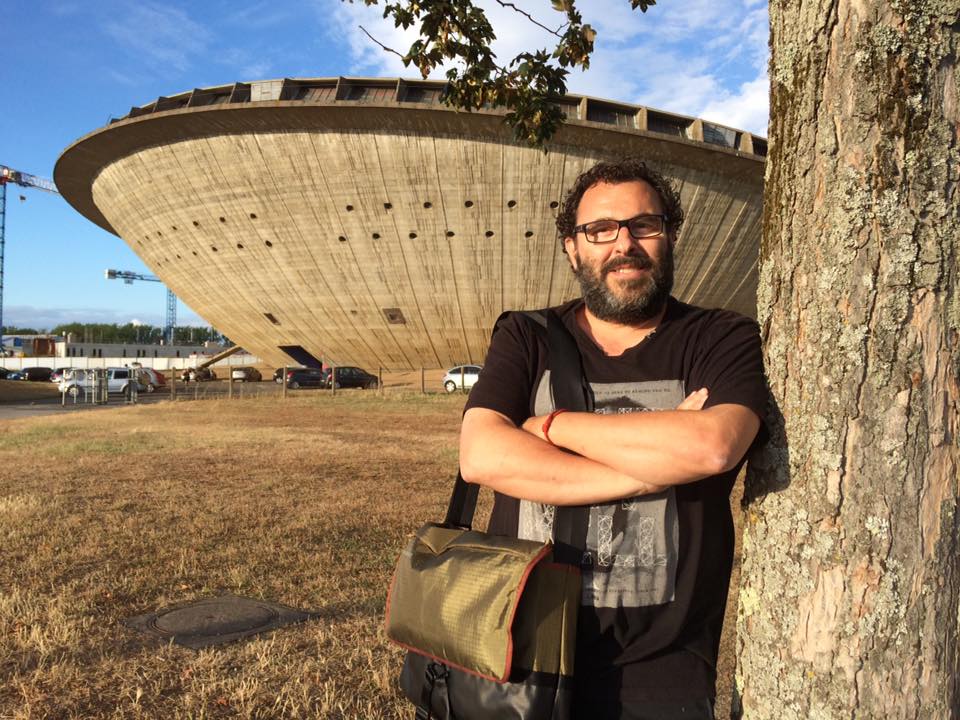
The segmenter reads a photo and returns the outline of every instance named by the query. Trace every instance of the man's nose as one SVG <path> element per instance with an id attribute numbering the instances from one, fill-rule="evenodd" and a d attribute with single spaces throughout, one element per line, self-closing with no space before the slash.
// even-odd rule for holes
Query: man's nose
<path id="1" fill-rule="evenodd" d="M 634 250 L 640 247 L 640 243 L 632 237 L 627 226 L 625 225 L 620 227 L 616 238 L 613 243 L 613 250 L 622 254 L 629 254 L 636 251 Z"/>

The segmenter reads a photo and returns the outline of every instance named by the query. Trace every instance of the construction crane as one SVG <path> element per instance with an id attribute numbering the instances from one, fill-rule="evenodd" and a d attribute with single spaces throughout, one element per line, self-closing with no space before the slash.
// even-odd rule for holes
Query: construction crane
<path id="1" fill-rule="evenodd" d="M 20 172 L 0 164 L 0 355 L 3 355 L 3 306 L 4 270 L 5 226 L 7 185 L 12 183 L 25 188 L 33 188 L 59 195 L 57 188 L 52 180 Z M 22 195 L 20 199 L 25 199 Z"/>
<path id="2" fill-rule="evenodd" d="M 164 335 L 167 344 L 173 344 L 174 337 L 174 331 L 176 324 L 176 315 L 177 299 L 174 293 L 168 287 L 167 294 Z M 126 271 L 109 269 L 105 270 L 105 279 L 122 279 L 125 284 L 132 284 L 135 280 L 162 283 L 163 281 L 156 276 Z"/>

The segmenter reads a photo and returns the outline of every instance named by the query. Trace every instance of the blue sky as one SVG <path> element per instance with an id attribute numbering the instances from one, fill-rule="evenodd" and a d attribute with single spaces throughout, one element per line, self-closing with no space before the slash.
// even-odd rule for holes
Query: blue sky
<path id="1" fill-rule="evenodd" d="M 205 86 L 268 78 L 352 75 L 417 77 L 364 36 L 361 25 L 387 46 L 404 49 L 413 39 L 381 19 L 382 10 L 331 0 L 206 0 L 202 2 L 133 0 L 13 0 L 5 4 L 0 31 L 4 60 L 0 65 L 0 164 L 50 179 L 59 154 L 75 140 L 159 96 Z M 628 0 L 579 0 L 580 11 L 599 33 L 590 70 L 570 77 L 570 92 L 635 103 L 705 118 L 766 136 L 767 118 L 767 0 L 664 0 L 645 14 L 630 11 Z M 158 284 L 106 281 L 105 268 L 151 272 L 123 241 L 87 221 L 60 198 L 39 191 L 8 186 L 3 324 L 50 328 L 62 322 L 143 322 L 162 325 L 166 290 Z M 522 50 L 547 45 L 550 38 L 492 0 L 484 1 L 498 35 L 495 50 L 504 61 Z M 546 0 L 518 0 L 517 5 L 551 28 L 563 20 Z M 178 324 L 205 324 L 202 318 L 181 303 L 178 308 Z"/>

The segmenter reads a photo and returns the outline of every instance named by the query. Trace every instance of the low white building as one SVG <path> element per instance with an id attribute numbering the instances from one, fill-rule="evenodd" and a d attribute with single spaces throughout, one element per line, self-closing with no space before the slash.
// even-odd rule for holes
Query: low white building
<path id="1" fill-rule="evenodd" d="M 213 356 L 226 348 L 222 345 L 209 342 L 199 345 L 186 345 L 138 344 L 91 342 L 75 342 L 70 338 L 56 341 L 55 357 L 60 358 L 127 358 L 136 360 L 143 358 L 201 358 Z"/>

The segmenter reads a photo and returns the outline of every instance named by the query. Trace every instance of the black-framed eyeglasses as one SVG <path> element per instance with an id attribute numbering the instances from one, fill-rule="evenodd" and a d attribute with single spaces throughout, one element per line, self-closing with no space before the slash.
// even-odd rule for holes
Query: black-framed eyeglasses
<path id="1" fill-rule="evenodd" d="M 625 220 L 602 219 L 582 224 L 573 228 L 574 234 L 582 232 L 589 243 L 608 243 L 616 240 L 622 227 L 627 227 L 630 236 L 636 240 L 651 238 L 663 234 L 665 230 L 667 217 L 662 214 L 641 214 Z"/>

